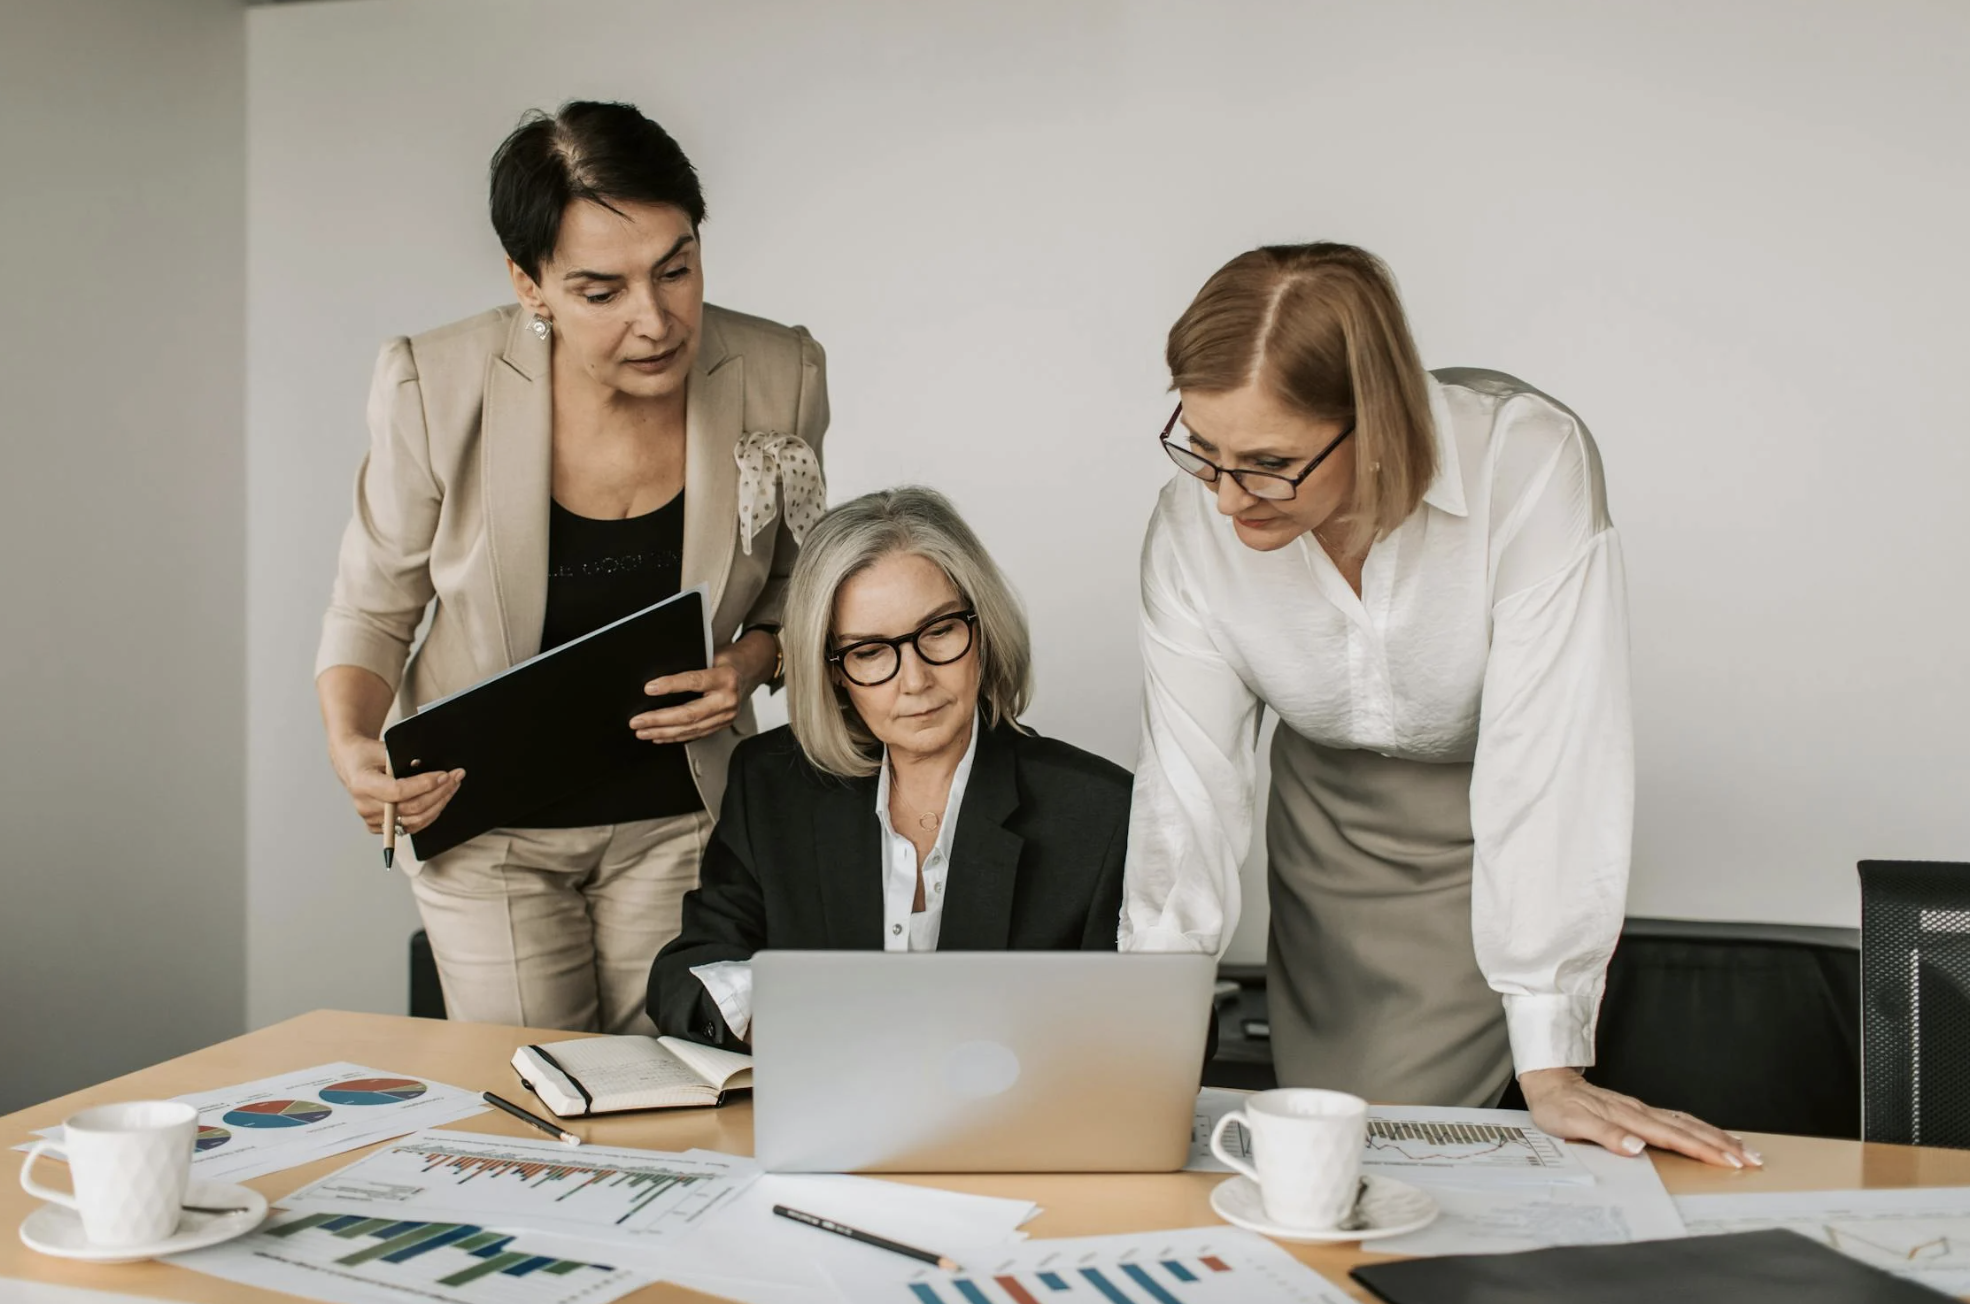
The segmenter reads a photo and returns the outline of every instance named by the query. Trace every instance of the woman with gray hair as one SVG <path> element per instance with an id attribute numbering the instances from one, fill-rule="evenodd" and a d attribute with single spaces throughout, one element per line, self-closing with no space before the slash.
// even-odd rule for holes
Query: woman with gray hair
<path id="1" fill-rule="evenodd" d="M 661 1031 L 717 1045 L 745 1043 L 750 1025 L 750 957 L 760 949 L 969 950 L 1113 950 L 1116 945 L 1132 776 L 1112 762 L 1034 733 L 1018 723 L 1031 695 L 1030 639 L 1019 603 L 979 540 L 944 497 L 926 488 L 902 488 L 866 495 L 832 510 L 810 531 L 791 576 L 782 635 L 791 725 L 743 742 L 733 754 L 721 815 L 703 859 L 699 887 L 684 898 L 682 933 L 659 954 L 651 973 L 648 1012 Z"/>

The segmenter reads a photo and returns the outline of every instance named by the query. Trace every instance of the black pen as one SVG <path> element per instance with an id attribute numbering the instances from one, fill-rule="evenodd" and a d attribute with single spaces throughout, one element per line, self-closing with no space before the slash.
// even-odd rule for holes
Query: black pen
<path id="1" fill-rule="evenodd" d="M 775 1205 L 772 1211 L 775 1215 L 784 1217 L 807 1226 L 929 1263 L 945 1271 L 960 1271 L 960 1265 L 950 1258 L 882 1238 L 810 1213 L 795 1210 L 782 1205 Z"/>
<path id="2" fill-rule="evenodd" d="M 581 1139 L 574 1134 L 510 1101 L 503 1098 L 490 1091 L 481 1094 L 486 1102 L 516 1118 L 531 1125 L 571 1146 L 581 1146 Z"/>

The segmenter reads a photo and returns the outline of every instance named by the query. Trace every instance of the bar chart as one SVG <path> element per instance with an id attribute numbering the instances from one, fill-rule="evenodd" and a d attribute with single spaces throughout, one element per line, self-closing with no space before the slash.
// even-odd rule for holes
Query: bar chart
<path id="1" fill-rule="evenodd" d="M 453 1132 L 426 1132 L 388 1146 L 284 1199 L 286 1207 L 361 1213 L 374 1218 L 454 1221 L 539 1228 L 544 1231 L 639 1243 L 690 1227 L 748 1184 L 756 1172 L 749 1162 L 595 1146 L 572 1150 L 561 1145 Z"/>
<path id="2" fill-rule="evenodd" d="M 1264 1239 L 1224 1227 L 1121 1236 L 1028 1242 L 1002 1250 L 994 1260 L 965 1263 L 966 1271 L 945 1273 L 927 1269 L 885 1279 L 873 1273 L 852 1279 L 834 1278 L 843 1296 L 867 1304 L 1346 1304 L 1346 1298 L 1327 1281 Z"/>
<path id="3" fill-rule="evenodd" d="M 335 1278 L 368 1291 L 363 1298 L 401 1296 L 405 1301 L 455 1300 L 462 1304 L 603 1304 L 646 1283 L 648 1277 L 630 1270 L 528 1249 L 526 1233 L 517 1236 L 466 1223 L 391 1220 L 325 1211 L 287 1215 L 240 1240 L 175 1260 L 201 1272 L 280 1290 L 322 1298 L 322 1278 Z"/>
<path id="4" fill-rule="evenodd" d="M 1185 1300 L 1221 1297 L 1201 1289 L 1195 1295 L 1187 1288 L 1212 1281 L 1216 1274 L 1232 1274 L 1235 1270 L 1221 1258 L 1209 1256 L 1187 1262 L 1175 1259 L 1146 1262 L 1120 1262 L 1108 1265 L 985 1277 L 954 1276 L 945 1288 L 922 1282 L 909 1283 L 912 1296 L 922 1304 L 1041 1304 L 1042 1299 L 1070 1304 L 1079 1300 L 1101 1301 L 1105 1304 L 1135 1304 L 1142 1299 L 1154 1304 L 1184 1304 Z"/>

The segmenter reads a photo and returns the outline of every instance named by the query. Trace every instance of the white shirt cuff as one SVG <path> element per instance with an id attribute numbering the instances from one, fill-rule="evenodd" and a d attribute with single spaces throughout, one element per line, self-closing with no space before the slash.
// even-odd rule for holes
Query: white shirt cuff
<path id="1" fill-rule="evenodd" d="M 1160 923 L 1149 927 L 1126 932 L 1119 937 L 1119 950 L 1131 952 L 1167 952 L 1217 954 L 1219 937 L 1215 934 L 1187 933 L 1175 927 Z"/>
<path id="2" fill-rule="evenodd" d="M 752 978 L 749 961 L 722 961 L 693 967 L 690 971 L 702 984 L 715 1003 L 728 1028 L 737 1039 L 748 1040 L 751 1012 Z"/>
<path id="3" fill-rule="evenodd" d="M 1565 1067 L 1589 1068 L 1594 1062 L 1594 1037 L 1600 997 L 1598 992 L 1591 996 L 1556 994 L 1505 995 L 1503 999 L 1515 1072 L 1520 1074 L 1541 1069 Z"/>

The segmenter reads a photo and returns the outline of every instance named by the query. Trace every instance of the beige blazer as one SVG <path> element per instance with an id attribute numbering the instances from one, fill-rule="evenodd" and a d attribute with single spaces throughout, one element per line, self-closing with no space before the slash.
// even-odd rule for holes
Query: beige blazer
<path id="1" fill-rule="evenodd" d="M 550 343 L 536 337 L 518 304 L 382 346 L 368 404 L 369 450 L 356 479 L 354 511 L 340 547 L 338 570 L 318 652 L 315 674 L 335 664 L 367 668 L 393 686 L 400 716 L 539 653 L 546 601 L 551 480 Z M 699 354 L 688 378 L 683 586 L 707 586 L 715 646 L 723 646 L 750 624 L 779 624 L 797 546 L 779 516 L 743 549 L 739 538 L 737 445 L 744 433 L 796 434 L 819 454 L 829 419 L 823 350 L 807 331 L 705 305 Z M 719 813 L 730 751 L 755 726 L 749 706 L 732 728 L 686 746 L 707 811 Z M 430 627 L 413 651 L 413 639 L 429 608 Z"/>

